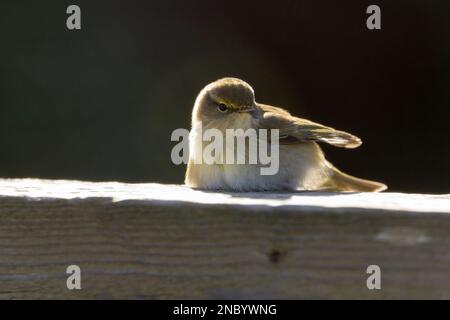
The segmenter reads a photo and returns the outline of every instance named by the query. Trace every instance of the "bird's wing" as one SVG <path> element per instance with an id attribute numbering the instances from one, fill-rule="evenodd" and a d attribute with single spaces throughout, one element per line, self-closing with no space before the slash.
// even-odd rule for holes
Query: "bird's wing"
<path id="1" fill-rule="evenodd" d="M 361 141 L 358 137 L 343 131 L 339 131 L 334 129 L 308 120 L 295 117 L 291 115 L 285 110 L 271 106 L 259 104 L 259 106 L 263 112 L 260 119 L 259 126 L 260 128 L 271 129 L 279 129 L 280 144 L 290 144 L 304 142 L 308 141 L 325 142 L 337 147 L 350 148 L 355 148 L 361 145 Z"/>

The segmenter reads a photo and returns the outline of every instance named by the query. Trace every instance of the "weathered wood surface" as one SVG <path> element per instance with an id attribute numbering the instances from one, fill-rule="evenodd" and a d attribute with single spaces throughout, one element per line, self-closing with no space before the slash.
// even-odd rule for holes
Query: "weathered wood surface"
<path id="1" fill-rule="evenodd" d="M 152 184 L 95 183 L 73 181 L 56 181 L 27 179 L 13 180 L 0 180 L 0 298 L 46 298 L 67 299 L 90 298 L 135 298 L 252 299 L 379 298 L 450 298 L 450 196 L 389 193 L 373 194 L 362 193 L 352 194 L 299 192 L 295 193 L 220 193 L 196 191 L 183 186 Z M 79 265 L 82 273 L 82 290 L 68 290 L 66 286 L 66 267 L 73 264 Z M 366 286 L 366 267 L 373 264 L 381 267 L 382 290 L 368 290 Z"/>

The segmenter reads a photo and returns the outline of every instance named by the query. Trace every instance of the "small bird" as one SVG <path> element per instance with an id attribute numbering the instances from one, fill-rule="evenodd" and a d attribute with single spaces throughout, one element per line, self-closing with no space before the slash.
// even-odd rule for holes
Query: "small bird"
<path id="1" fill-rule="evenodd" d="M 339 170 L 326 160 L 318 142 L 330 144 L 337 147 L 350 148 L 355 148 L 361 145 L 361 140 L 354 135 L 304 119 L 293 116 L 287 111 L 281 108 L 255 102 L 254 89 L 247 83 L 237 78 L 226 77 L 211 83 L 202 89 L 196 99 L 192 114 L 192 127 L 189 135 L 190 151 L 185 180 L 186 185 L 193 188 L 213 190 L 225 190 L 239 192 L 295 190 L 316 190 L 362 192 L 377 192 L 385 190 L 387 186 L 381 183 L 357 178 L 344 173 Z M 261 175 L 259 170 L 261 165 L 257 164 L 198 163 L 194 161 L 192 151 L 199 146 L 197 136 L 207 129 L 217 129 L 224 134 L 227 129 L 241 129 L 246 130 L 250 128 L 257 129 L 279 129 L 279 171 L 273 175 Z"/>

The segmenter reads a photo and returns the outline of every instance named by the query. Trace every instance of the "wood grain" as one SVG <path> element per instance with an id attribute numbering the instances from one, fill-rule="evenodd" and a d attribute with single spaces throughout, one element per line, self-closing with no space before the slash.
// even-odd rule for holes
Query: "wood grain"
<path id="1" fill-rule="evenodd" d="M 450 196 L 394 194 L 258 193 L 238 194 L 195 191 L 182 186 L 147 184 L 98 183 L 74 181 L 55 181 L 26 179 L 12 180 L 2 179 L 0 183 L 0 299 L 118 299 L 317 299 L 358 298 L 362 299 L 407 298 L 427 298 L 450 299 Z M 66 286 L 66 267 L 72 264 L 80 265 L 82 274 L 82 290 L 68 290 Z M 382 290 L 368 290 L 366 286 L 366 267 L 373 264 L 379 265 L 382 273 Z"/>

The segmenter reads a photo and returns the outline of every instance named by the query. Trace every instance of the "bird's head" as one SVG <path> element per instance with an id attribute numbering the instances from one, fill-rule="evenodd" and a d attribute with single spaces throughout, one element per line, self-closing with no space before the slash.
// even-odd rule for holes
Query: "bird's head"
<path id="1" fill-rule="evenodd" d="M 239 79 L 227 77 L 229 78 L 223 78 L 211 83 L 204 88 L 202 90 L 197 97 L 193 112 L 193 121 L 201 121 L 205 122 L 225 120 L 230 121 L 230 118 L 239 119 L 237 118 L 252 115 L 256 110 L 255 95 L 251 86 L 247 83 Z"/>

